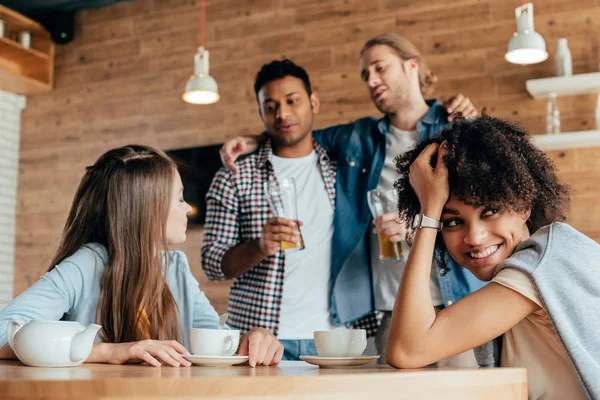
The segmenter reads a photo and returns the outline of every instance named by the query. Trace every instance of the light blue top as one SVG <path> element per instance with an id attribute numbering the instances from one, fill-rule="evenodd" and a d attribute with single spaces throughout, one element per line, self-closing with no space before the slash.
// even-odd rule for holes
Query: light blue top
<path id="1" fill-rule="evenodd" d="M 56 266 L 53 270 L 47 273 L 37 282 L 16 298 L 0 312 L 0 348 L 7 343 L 6 331 L 8 323 L 13 319 L 30 320 L 53 320 L 76 321 L 86 326 L 95 322 L 96 311 L 100 295 L 100 282 L 108 262 L 108 255 L 105 247 L 96 243 L 90 243 L 82 246 L 79 250 Z M 199 289 L 199 285 L 190 270 L 187 258 L 182 251 L 172 251 L 170 255 L 171 261 L 166 280 L 180 312 L 183 344 L 189 351 L 188 336 L 188 328 L 218 328 L 218 315 L 203 292 Z"/>

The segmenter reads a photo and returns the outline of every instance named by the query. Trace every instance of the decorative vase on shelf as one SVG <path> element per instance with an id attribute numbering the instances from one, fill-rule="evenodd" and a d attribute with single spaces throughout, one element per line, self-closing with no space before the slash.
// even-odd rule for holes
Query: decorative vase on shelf
<path id="1" fill-rule="evenodd" d="M 552 93 L 548 96 L 546 122 L 547 122 L 546 134 L 558 134 L 561 132 L 561 128 L 560 113 L 558 108 L 556 99 L 557 97 L 555 93 Z"/>
<path id="2" fill-rule="evenodd" d="M 568 47 L 568 40 L 565 38 L 560 38 L 558 41 L 556 57 L 555 59 L 556 65 L 556 76 L 572 76 L 572 59 L 570 51 Z"/>

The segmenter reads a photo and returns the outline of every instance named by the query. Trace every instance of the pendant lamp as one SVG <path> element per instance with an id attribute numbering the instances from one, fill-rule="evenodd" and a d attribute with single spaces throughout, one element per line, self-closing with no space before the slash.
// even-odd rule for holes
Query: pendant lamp
<path id="1" fill-rule="evenodd" d="M 511 63 L 525 65 L 539 63 L 548 59 L 545 42 L 542 36 L 534 30 L 533 7 L 533 3 L 526 3 L 515 9 L 515 14 L 517 25 L 517 32 L 514 33 L 509 42 L 508 51 L 505 55 L 505 59 Z"/>
<path id="2" fill-rule="evenodd" d="M 185 91 L 182 97 L 185 102 L 193 104 L 211 104 L 217 102 L 220 98 L 216 81 L 209 75 L 209 53 L 204 47 L 205 13 L 205 0 L 201 0 L 200 44 L 198 51 L 194 57 L 194 74 L 188 80 L 185 87 Z"/>

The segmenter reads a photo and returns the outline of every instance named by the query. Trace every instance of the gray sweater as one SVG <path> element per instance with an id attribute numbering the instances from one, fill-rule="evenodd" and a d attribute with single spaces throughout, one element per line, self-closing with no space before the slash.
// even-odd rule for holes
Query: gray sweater
<path id="1" fill-rule="evenodd" d="M 563 345 L 575 368 L 577 374 L 589 399 L 600 400 L 600 244 L 564 223 L 554 223 L 540 229 L 518 246 L 514 254 L 496 269 L 495 274 L 505 268 L 515 268 L 529 275 L 532 279 L 546 310 Z M 477 355 L 480 365 L 499 364 L 498 349 L 493 354 L 480 351 Z"/>

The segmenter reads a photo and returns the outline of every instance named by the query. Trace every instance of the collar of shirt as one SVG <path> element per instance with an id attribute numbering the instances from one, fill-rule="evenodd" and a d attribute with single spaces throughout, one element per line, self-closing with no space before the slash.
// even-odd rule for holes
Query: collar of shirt
<path id="1" fill-rule="evenodd" d="M 336 161 L 330 158 L 326 151 L 315 141 L 313 139 L 313 147 L 317 154 L 321 171 L 332 207 L 335 207 L 335 193 L 336 171 Z M 269 181 L 274 178 L 274 170 L 269 156 L 273 154 L 271 139 L 268 139 L 260 148 L 257 155 L 257 168 L 262 169 L 266 169 Z"/>
<path id="2" fill-rule="evenodd" d="M 271 154 L 273 154 L 273 150 L 272 143 L 271 139 L 267 139 L 259 149 L 257 157 L 257 166 L 260 168 L 265 168 L 267 162 L 270 163 L 269 159 Z M 315 141 L 313 139 L 313 147 L 317 154 L 319 159 L 319 163 L 325 163 L 330 161 L 330 158 L 326 151 Z M 267 133 L 263 133 L 264 136 Z"/>
<path id="3" fill-rule="evenodd" d="M 448 124 L 447 118 L 448 114 L 445 108 L 438 99 L 429 99 L 424 101 L 430 107 L 427 112 L 417 124 L 416 129 L 420 141 L 426 138 L 431 130 L 438 125 L 444 125 Z M 390 128 L 390 121 L 388 116 L 385 116 L 377 122 L 377 126 L 380 133 L 384 135 L 388 135 Z"/>

